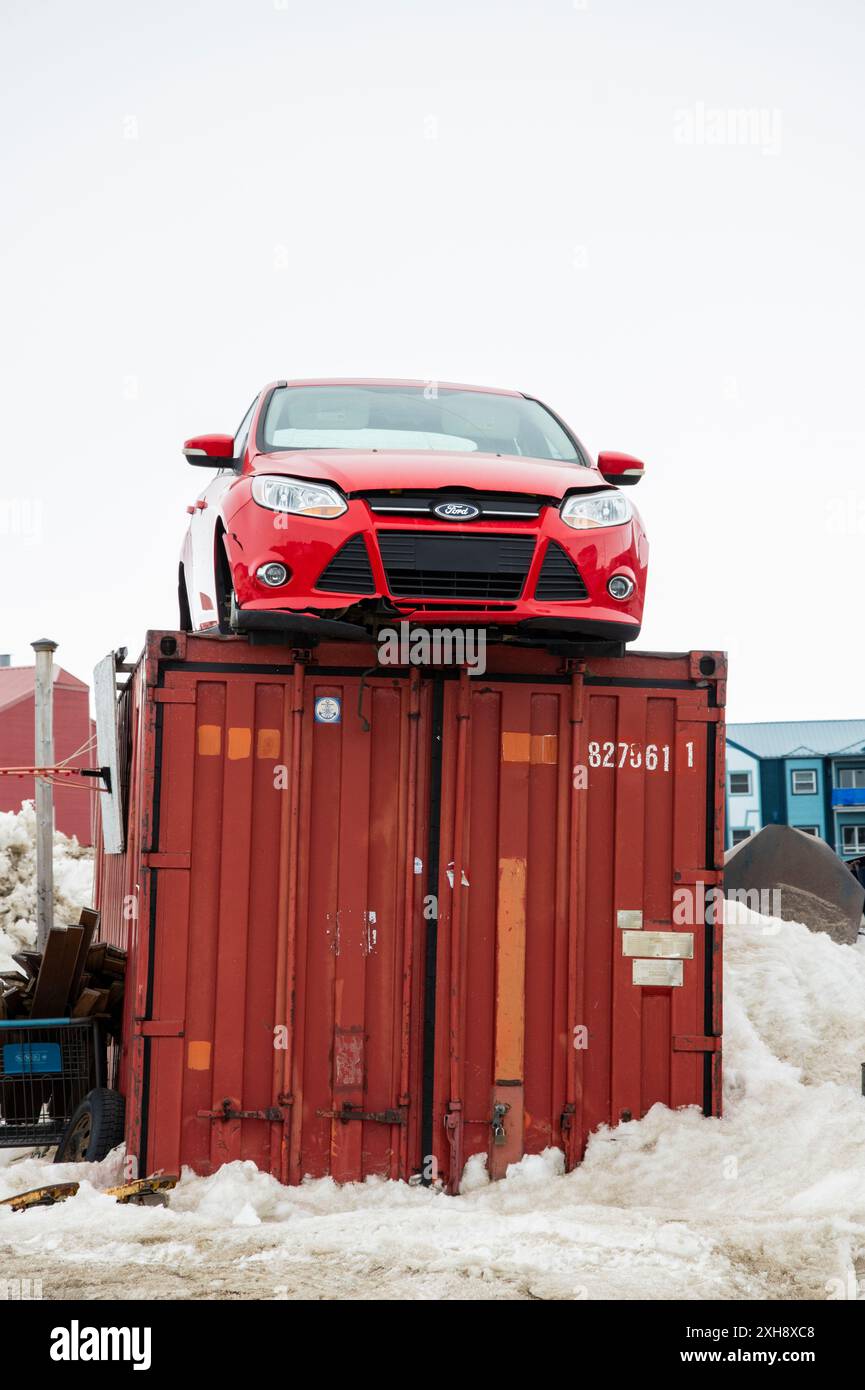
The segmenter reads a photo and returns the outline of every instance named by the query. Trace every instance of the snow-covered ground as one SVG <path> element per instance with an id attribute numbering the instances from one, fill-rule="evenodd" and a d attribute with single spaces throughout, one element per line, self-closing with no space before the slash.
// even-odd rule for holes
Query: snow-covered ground
<path id="1" fill-rule="evenodd" d="M 593 1136 L 583 1166 L 566 1176 L 556 1151 L 524 1160 L 500 1183 L 491 1185 L 477 1159 L 470 1162 L 464 1195 L 454 1199 L 429 1190 L 378 1181 L 341 1188 L 324 1179 L 289 1190 L 247 1164 L 231 1164 L 209 1179 L 185 1175 L 166 1208 L 121 1207 L 99 1191 L 120 1173 L 117 1154 L 98 1166 L 55 1166 L 41 1159 L 0 1155 L 0 1196 L 71 1176 L 82 1179 L 79 1195 L 59 1206 L 17 1214 L 0 1206 L 0 1241 L 4 1278 L 40 1280 L 44 1298 L 101 1297 L 352 1298 L 356 1299 L 839 1298 L 865 1295 L 865 1102 L 860 1095 L 860 1063 L 865 1057 L 865 949 L 839 945 L 800 926 L 759 917 L 738 907 L 726 931 L 725 1117 L 718 1120 L 656 1106 L 645 1118 Z"/>

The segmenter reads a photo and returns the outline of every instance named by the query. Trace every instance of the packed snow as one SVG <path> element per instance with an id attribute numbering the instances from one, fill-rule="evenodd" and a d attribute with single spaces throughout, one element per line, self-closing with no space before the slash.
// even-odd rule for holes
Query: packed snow
<path id="1" fill-rule="evenodd" d="M 489 1183 L 482 1159 L 469 1160 L 461 1197 L 380 1179 L 341 1188 L 325 1179 L 286 1189 L 248 1163 L 232 1163 L 207 1179 L 186 1173 L 166 1207 L 119 1206 L 100 1190 L 122 1174 L 119 1150 L 99 1165 L 53 1165 L 45 1158 L 0 1151 L 0 1197 L 66 1177 L 82 1180 L 77 1196 L 60 1205 L 17 1213 L 0 1206 L 0 1237 L 5 1279 L 29 1279 L 44 1298 L 107 1298 L 598 1299 L 831 1299 L 865 1297 L 865 1103 L 860 1094 L 860 1063 L 865 1056 L 865 950 L 734 906 L 726 929 L 725 1114 L 720 1120 L 657 1106 L 644 1118 L 594 1135 L 581 1168 L 566 1175 L 558 1151 L 525 1158 L 501 1183 Z M 88 887 L 74 848 L 57 876 L 70 900 Z M 28 855 L 4 817 L 0 852 L 18 875 Z M 0 946 L 10 952 L 29 918 L 28 907 L 17 918 L 5 911 Z M 27 882 L 20 878 L 17 888 L 26 907 Z"/>
<path id="2" fill-rule="evenodd" d="M 35 811 L 33 802 L 25 802 L 20 812 L 0 812 L 0 971 L 12 971 L 18 969 L 11 954 L 36 945 L 36 888 Z M 56 832 L 53 862 L 55 920 L 59 926 L 77 922 L 80 908 L 91 902 L 93 871 L 93 850 L 79 845 L 76 838 Z"/>

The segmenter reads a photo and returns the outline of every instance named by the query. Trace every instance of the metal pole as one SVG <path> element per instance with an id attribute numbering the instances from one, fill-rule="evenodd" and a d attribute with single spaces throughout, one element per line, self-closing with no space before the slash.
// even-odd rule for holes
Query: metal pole
<path id="1" fill-rule="evenodd" d="M 36 814 L 37 832 L 36 847 L 37 869 L 37 950 L 44 950 L 53 920 L 53 849 L 54 827 L 53 786 L 49 780 L 40 777 L 36 782 Z M 50 639 L 39 639 L 31 644 L 35 652 L 35 761 L 37 766 L 48 767 L 54 764 L 53 715 L 53 654 L 58 644 Z"/>

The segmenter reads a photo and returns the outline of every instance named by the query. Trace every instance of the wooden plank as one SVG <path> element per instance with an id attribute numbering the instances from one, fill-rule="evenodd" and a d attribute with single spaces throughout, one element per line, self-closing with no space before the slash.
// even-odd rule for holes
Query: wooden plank
<path id="1" fill-rule="evenodd" d="M 36 985 L 31 1012 L 32 1018 L 45 1018 L 65 1016 L 69 999 L 70 990 L 83 934 L 82 927 L 55 928 L 50 929 Z"/>
<path id="2" fill-rule="evenodd" d="M 42 959 L 42 953 L 37 951 L 22 951 L 13 955 L 12 959 L 21 966 L 29 978 L 34 978 L 38 975 Z"/>
<path id="3" fill-rule="evenodd" d="M 82 935 L 75 963 L 68 999 L 70 1006 L 74 1005 L 81 991 L 83 975 L 90 946 L 99 926 L 100 914 L 92 909 L 85 908 L 81 910 L 79 923 Z"/>
<path id="4" fill-rule="evenodd" d="M 74 1003 L 71 1012 L 71 1017 L 86 1017 L 95 1012 L 102 996 L 102 991 L 85 987 L 81 992 L 78 998 Z"/>

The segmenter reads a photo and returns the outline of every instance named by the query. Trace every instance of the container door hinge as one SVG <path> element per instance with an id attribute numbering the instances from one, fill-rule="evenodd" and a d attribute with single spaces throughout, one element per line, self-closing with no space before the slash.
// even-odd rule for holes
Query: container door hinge
<path id="1" fill-rule="evenodd" d="M 339 1110 L 318 1109 L 315 1114 L 319 1117 L 333 1119 L 343 1123 L 351 1121 L 366 1121 L 394 1125 L 404 1125 L 408 1122 L 406 1115 L 402 1109 L 388 1109 L 378 1112 L 369 1112 L 361 1110 L 349 1102 L 344 1102 Z"/>
<path id="2" fill-rule="evenodd" d="M 275 1106 L 259 1110 L 242 1110 L 234 1107 L 234 1102 L 229 1098 L 225 1098 L 218 1109 L 197 1111 L 197 1117 L 217 1121 L 225 1122 L 233 1120 L 253 1119 L 264 1120 L 276 1123 L 282 1122 L 285 1117 L 284 1112 L 285 1107 Z"/>

